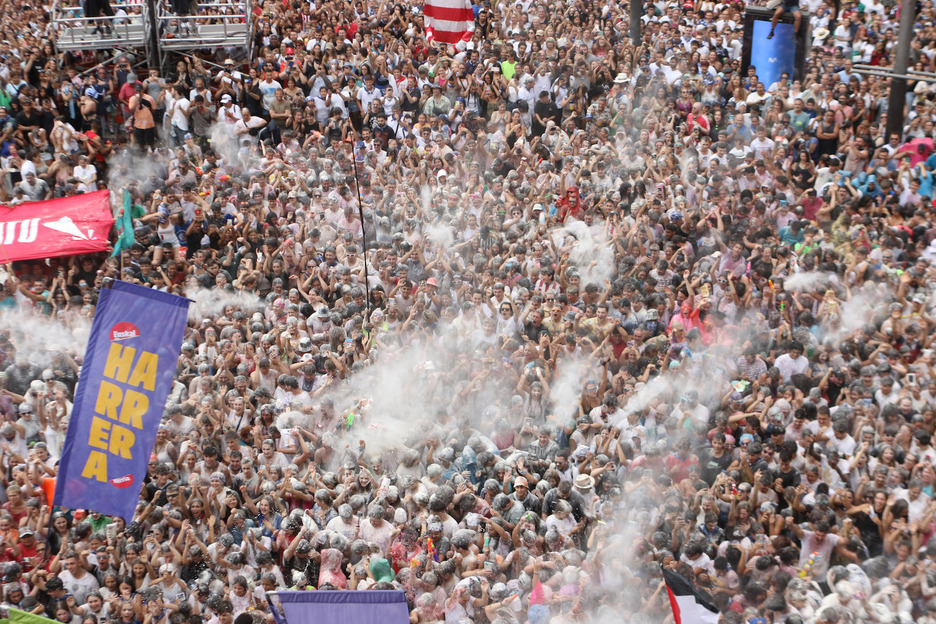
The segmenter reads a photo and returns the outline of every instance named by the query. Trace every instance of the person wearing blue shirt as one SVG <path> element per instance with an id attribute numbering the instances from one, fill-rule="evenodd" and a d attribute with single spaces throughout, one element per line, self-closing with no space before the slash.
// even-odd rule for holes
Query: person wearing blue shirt
<path id="1" fill-rule="evenodd" d="M 804 241 L 804 232 L 800 221 L 796 220 L 780 229 L 778 233 L 782 243 L 789 246 L 793 246 Z"/>
<path id="2" fill-rule="evenodd" d="M 924 163 L 920 162 L 917 166 L 919 170 L 919 174 L 918 178 L 920 183 L 920 187 L 918 192 L 921 197 L 926 197 L 933 198 L 933 176 L 930 172 L 930 169 L 926 167 Z"/>

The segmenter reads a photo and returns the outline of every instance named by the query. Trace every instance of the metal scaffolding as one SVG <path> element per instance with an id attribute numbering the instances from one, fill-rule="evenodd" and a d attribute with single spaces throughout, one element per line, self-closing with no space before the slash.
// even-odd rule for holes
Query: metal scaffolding
<path id="1" fill-rule="evenodd" d="M 114 15 L 87 17 L 82 5 L 73 0 L 56 0 L 52 8 L 51 17 L 53 38 L 59 50 L 74 52 L 89 50 L 116 50 L 144 55 L 151 66 L 165 67 L 169 55 L 175 52 L 191 53 L 199 50 L 225 48 L 225 56 L 252 58 L 252 14 L 248 1 L 226 0 L 196 4 L 191 7 L 196 13 L 189 15 L 178 15 L 172 12 L 169 4 L 164 0 L 129 0 L 123 3 L 110 5 Z"/>
<path id="2" fill-rule="evenodd" d="M 224 56 L 233 57 L 238 49 L 245 50 L 248 58 L 252 56 L 252 43 L 251 30 L 253 14 L 244 2 L 219 2 L 207 4 L 199 4 L 199 13 L 194 15 L 176 15 L 170 12 L 164 4 L 159 5 L 156 21 L 158 25 L 158 46 L 161 55 L 160 64 L 165 65 L 167 56 L 173 52 L 189 52 L 200 49 L 224 48 L 230 51 Z"/>

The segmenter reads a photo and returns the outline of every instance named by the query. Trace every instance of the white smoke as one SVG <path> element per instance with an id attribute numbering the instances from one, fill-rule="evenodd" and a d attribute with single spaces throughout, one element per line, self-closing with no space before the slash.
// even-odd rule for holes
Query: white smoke
<path id="1" fill-rule="evenodd" d="M 556 375 L 550 386 L 550 399 L 553 406 L 553 411 L 561 422 L 577 416 L 577 404 L 581 396 L 583 385 L 588 375 L 590 366 L 595 364 L 584 357 L 567 357 L 559 360 L 556 367 Z"/>
<path id="2" fill-rule="evenodd" d="M 126 148 L 115 151 L 109 161 L 108 176 L 108 188 L 112 190 L 112 197 L 120 198 L 121 189 L 134 182 L 143 184 L 154 177 L 161 179 L 166 173 L 166 167 L 154 156 L 150 154 L 143 154 Z"/>
<path id="3" fill-rule="evenodd" d="M 581 278 L 581 284 L 595 283 L 601 288 L 613 277 L 615 269 L 614 250 L 604 230 L 596 231 L 596 226 L 590 227 L 582 221 L 574 221 L 553 233 L 553 241 L 560 253 L 568 252 L 571 264 L 576 267 Z"/>
<path id="4" fill-rule="evenodd" d="M 222 158 L 224 162 L 231 163 L 239 162 L 241 158 L 240 145 L 233 133 L 231 125 L 222 121 L 218 121 L 209 128 L 208 136 L 212 149 Z"/>
<path id="5" fill-rule="evenodd" d="M 455 240 L 455 235 L 450 225 L 443 222 L 431 225 L 426 231 L 426 235 L 429 240 L 436 245 L 436 247 L 443 251 L 451 248 Z"/>
<path id="6" fill-rule="evenodd" d="M 850 300 L 841 303 L 839 315 L 841 320 L 841 326 L 836 335 L 842 337 L 855 332 L 874 320 L 875 316 L 885 310 L 888 304 L 893 298 L 888 285 L 866 282 L 861 289 L 852 290 Z"/>
<path id="7" fill-rule="evenodd" d="M 24 354 L 33 364 L 44 367 L 50 364 L 54 353 L 62 353 L 75 357 L 83 357 L 90 332 L 90 321 L 73 316 L 68 324 L 54 318 L 45 316 L 35 311 L 24 309 L 17 309 L 0 312 L 0 331 L 7 332 L 12 343 L 16 346 L 18 353 Z"/>
<path id="8" fill-rule="evenodd" d="M 788 276 L 783 282 L 784 290 L 795 292 L 814 292 L 824 290 L 829 287 L 838 283 L 837 275 L 831 273 L 816 271 L 806 271 Z"/>
<path id="9" fill-rule="evenodd" d="M 215 318 L 221 315 L 227 306 L 232 306 L 237 310 L 243 311 L 249 315 L 258 310 L 260 303 L 257 297 L 253 295 L 246 295 L 240 291 L 200 289 L 194 292 L 186 292 L 187 296 L 192 300 L 188 312 L 188 319 L 199 321 L 208 318 Z"/>

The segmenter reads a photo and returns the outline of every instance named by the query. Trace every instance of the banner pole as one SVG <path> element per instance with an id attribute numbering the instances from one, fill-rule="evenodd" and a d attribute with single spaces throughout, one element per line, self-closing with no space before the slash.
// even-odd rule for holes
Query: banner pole
<path id="1" fill-rule="evenodd" d="M 46 520 L 46 532 L 44 541 L 46 546 L 45 553 L 42 561 L 33 566 L 33 570 L 41 565 L 43 566 L 53 558 L 50 555 L 50 539 L 53 528 L 52 518 L 55 507 L 53 504 L 52 500 L 47 500 L 46 503 L 48 507 L 48 517 Z M 37 524 L 36 532 L 38 533 L 42 527 L 42 524 Z"/>
<path id="2" fill-rule="evenodd" d="M 278 595 L 278 592 L 274 590 L 275 591 L 265 592 L 267 599 L 267 605 L 275 623 L 278 624 L 288 624 L 285 617 L 285 612 L 280 612 L 275 605 L 272 598 Z"/>

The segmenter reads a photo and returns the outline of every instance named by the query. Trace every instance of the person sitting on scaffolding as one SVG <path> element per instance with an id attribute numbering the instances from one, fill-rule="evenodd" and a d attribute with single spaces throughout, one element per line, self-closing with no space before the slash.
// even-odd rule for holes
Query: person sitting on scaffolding
<path id="1" fill-rule="evenodd" d="M 196 15 L 199 9 L 197 0 L 171 0 L 170 5 L 171 9 L 174 14 L 184 18 L 177 20 L 172 20 L 172 23 L 175 28 L 170 30 L 174 35 L 181 36 L 192 35 L 195 31 L 195 21 L 188 19 L 184 19 L 185 16 Z"/>
<path id="2" fill-rule="evenodd" d="M 774 31 L 779 20 L 784 12 L 791 12 L 794 17 L 794 34 L 799 32 L 802 15 L 799 4 L 799 0 L 772 0 L 766 5 L 768 9 L 777 7 L 771 19 L 771 29 L 767 39 L 772 39 L 774 36 Z"/>
<path id="3" fill-rule="evenodd" d="M 112 18 L 116 15 L 108 0 L 87 0 L 85 4 L 86 17 L 93 19 L 94 29 L 96 33 L 101 34 L 111 35 L 113 31 L 109 20 L 105 19 L 99 19 L 102 15 Z"/>

